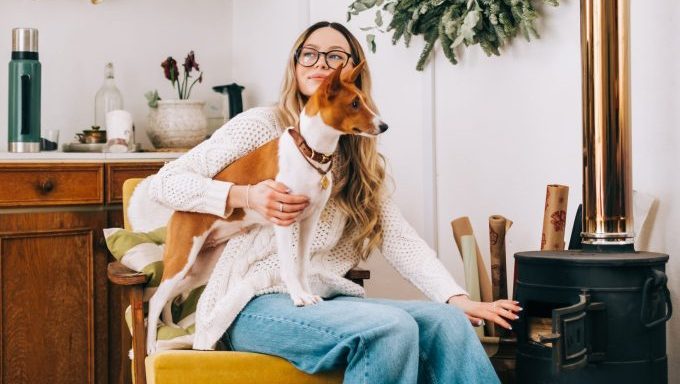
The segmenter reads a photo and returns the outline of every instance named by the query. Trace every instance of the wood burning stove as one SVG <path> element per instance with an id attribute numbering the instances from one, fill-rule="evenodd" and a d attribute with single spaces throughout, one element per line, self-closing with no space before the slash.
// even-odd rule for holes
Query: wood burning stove
<path id="1" fill-rule="evenodd" d="M 522 384 L 541 383 L 597 384 L 606 383 L 667 383 L 666 331 L 665 323 L 671 316 L 672 310 L 665 272 L 668 255 L 648 252 L 636 252 L 633 246 L 630 102 L 629 0 L 581 0 L 582 85 L 583 105 L 583 215 L 582 250 L 535 252 L 520 252 L 515 255 L 517 274 L 515 289 L 517 299 L 524 310 L 515 326 L 517 334 L 517 382 Z"/>
<path id="2" fill-rule="evenodd" d="M 668 256 L 660 253 L 638 252 L 582 251 L 521 252 L 515 255 L 518 268 L 517 296 L 524 310 L 515 326 L 517 334 L 517 383 L 567 383 L 571 384 L 602 383 L 667 383 L 667 375 L 665 321 L 671 317 L 671 307 L 664 269 Z"/>

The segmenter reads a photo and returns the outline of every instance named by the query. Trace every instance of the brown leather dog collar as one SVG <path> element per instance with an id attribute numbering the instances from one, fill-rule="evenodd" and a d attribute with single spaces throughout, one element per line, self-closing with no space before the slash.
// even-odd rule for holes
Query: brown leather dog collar
<path id="1" fill-rule="evenodd" d="M 326 164 L 332 160 L 332 154 L 328 155 L 318 152 L 314 151 L 306 142 L 299 132 L 293 129 L 287 129 L 299 149 L 306 157 L 315 161 L 322 164 Z"/>

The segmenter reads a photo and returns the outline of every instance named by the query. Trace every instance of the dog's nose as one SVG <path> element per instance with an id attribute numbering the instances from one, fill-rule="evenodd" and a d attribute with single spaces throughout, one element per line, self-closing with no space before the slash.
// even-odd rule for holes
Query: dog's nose
<path id="1" fill-rule="evenodd" d="M 382 121 L 379 125 L 380 133 L 381 133 L 385 132 L 388 128 L 388 125 L 383 122 Z"/>

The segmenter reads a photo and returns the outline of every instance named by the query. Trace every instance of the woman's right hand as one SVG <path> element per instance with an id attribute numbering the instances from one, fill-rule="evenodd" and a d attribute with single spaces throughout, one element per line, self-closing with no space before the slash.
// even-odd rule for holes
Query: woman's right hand
<path id="1" fill-rule="evenodd" d="M 499 325 L 507 329 L 512 330 L 511 325 L 507 322 L 516 320 L 520 317 L 516 314 L 523 310 L 516 301 L 502 299 L 491 302 L 479 302 L 471 300 L 467 295 L 457 295 L 450 298 L 447 302 L 450 304 L 455 305 L 462 309 L 473 324 L 477 326 L 484 324 L 482 320 L 487 320 Z"/>
<path id="2" fill-rule="evenodd" d="M 276 225 L 287 226 L 295 222 L 304 209 L 309 205 L 309 200 L 307 196 L 290 194 L 289 188 L 281 183 L 270 179 L 265 180 L 246 189 L 247 197 L 249 208 L 254 210 Z"/>

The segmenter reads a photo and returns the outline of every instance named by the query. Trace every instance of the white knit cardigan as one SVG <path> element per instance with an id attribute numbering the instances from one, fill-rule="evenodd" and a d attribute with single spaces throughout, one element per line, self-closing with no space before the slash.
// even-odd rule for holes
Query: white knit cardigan
<path id="1" fill-rule="evenodd" d="M 208 139 L 184 155 L 164 166 L 148 185 L 151 198 L 175 210 L 202 212 L 224 217 L 231 212 L 225 212 L 227 196 L 233 183 L 211 180 L 214 175 L 238 158 L 280 135 L 283 131 L 276 118 L 274 108 L 254 108 L 240 114 L 218 130 Z M 198 303 L 194 349 L 211 349 L 247 303 L 256 295 L 286 291 L 280 279 L 274 229 L 270 226 L 255 229 L 231 239 L 227 244 Z M 381 206 L 380 221 L 384 232 L 380 252 L 400 274 L 432 300 L 443 303 L 453 295 L 465 293 L 437 258 L 434 252 L 405 220 L 396 206 L 389 198 Z M 360 258 L 353 248 L 350 235 L 342 235 L 347 218 L 339 209 L 335 201 L 331 198 L 322 214 L 314 235 L 310 268 L 311 290 L 323 297 L 342 295 L 363 296 L 365 292 L 362 287 L 342 277 L 352 268 L 358 265 Z"/>

